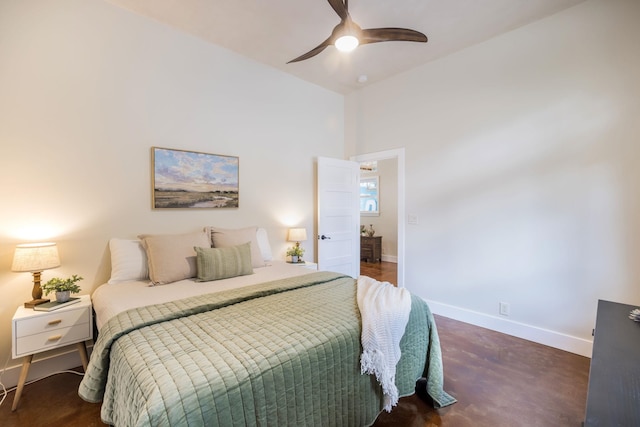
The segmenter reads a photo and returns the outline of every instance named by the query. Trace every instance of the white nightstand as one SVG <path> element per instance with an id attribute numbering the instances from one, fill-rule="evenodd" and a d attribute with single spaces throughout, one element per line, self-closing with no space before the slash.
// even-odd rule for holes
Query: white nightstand
<path id="1" fill-rule="evenodd" d="M 34 354 L 70 345 L 76 343 L 85 371 L 88 363 L 88 359 L 85 341 L 92 340 L 93 324 L 91 300 L 89 295 L 83 295 L 80 302 L 49 312 L 36 311 L 30 308 L 18 307 L 12 320 L 12 358 L 24 357 L 23 363 L 11 411 L 15 411 L 19 402 Z"/>
<path id="2" fill-rule="evenodd" d="M 312 270 L 318 270 L 318 265 L 317 263 L 305 261 L 306 262 L 298 263 L 293 264 L 295 265 Z"/>

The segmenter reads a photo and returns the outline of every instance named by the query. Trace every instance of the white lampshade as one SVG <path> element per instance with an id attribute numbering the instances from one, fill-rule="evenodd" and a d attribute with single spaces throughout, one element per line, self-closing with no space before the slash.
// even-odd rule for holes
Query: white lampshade
<path id="1" fill-rule="evenodd" d="M 295 242 L 306 241 L 307 239 L 306 228 L 290 228 L 288 234 L 288 241 Z"/>
<path id="2" fill-rule="evenodd" d="M 28 244 L 20 244 L 16 246 L 11 270 L 18 272 L 37 272 L 61 266 L 56 243 L 30 243 Z"/>

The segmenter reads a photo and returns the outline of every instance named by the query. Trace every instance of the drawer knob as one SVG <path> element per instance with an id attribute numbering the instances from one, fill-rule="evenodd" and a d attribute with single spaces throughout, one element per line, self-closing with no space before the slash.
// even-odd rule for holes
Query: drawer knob
<path id="1" fill-rule="evenodd" d="M 48 338 L 48 341 L 56 341 L 61 339 L 62 337 L 62 335 L 54 335 L 56 336 L 52 336 Z"/>
<path id="2" fill-rule="evenodd" d="M 48 325 L 56 325 L 61 323 L 63 321 L 60 319 L 56 319 L 58 320 L 53 320 L 48 322 Z"/>

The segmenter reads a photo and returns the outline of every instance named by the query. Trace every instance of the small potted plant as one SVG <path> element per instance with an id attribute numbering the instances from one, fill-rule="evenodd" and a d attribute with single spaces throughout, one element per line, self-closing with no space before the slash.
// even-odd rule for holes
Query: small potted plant
<path id="1" fill-rule="evenodd" d="M 302 257 L 304 253 L 304 248 L 303 248 L 299 246 L 294 246 L 287 249 L 286 255 L 291 258 L 291 262 L 294 263 L 303 262 Z"/>
<path id="2" fill-rule="evenodd" d="M 77 293 L 81 291 L 81 288 L 75 283 L 84 279 L 76 274 L 71 277 L 66 279 L 57 278 L 53 278 L 46 282 L 42 287 L 43 290 L 46 296 L 51 292 L 56 292 L 56 302 L 65 302 L 69 300 L 71 293 Z"/>

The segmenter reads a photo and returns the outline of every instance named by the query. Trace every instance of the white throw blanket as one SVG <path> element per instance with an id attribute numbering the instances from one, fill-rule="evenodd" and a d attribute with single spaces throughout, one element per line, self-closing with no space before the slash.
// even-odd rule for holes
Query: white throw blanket
<path id="1" fill-rule="evenodd" d="M 384 409 L 388 412 L 397 404 L 399 397 L 398 389 L 395 384 L 396 366 L 401 356 L 400 343 L 406 327 L 411 309 L 411 295 L 406 289 L 398 288 L 387 282 L 381 282 L 366 276 L 359 276 L 357 283 L 357 301 L 362 320 L 362 334 L 361 338 L 363 350 L 361 357 L 361 373 L 366 374 L 374 374 L 382 387 L 384 399 Z"/>

